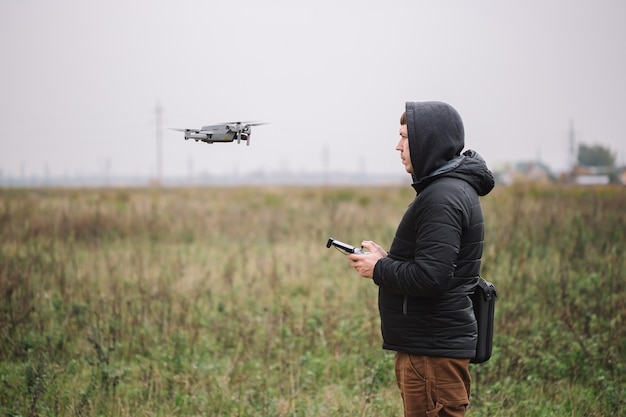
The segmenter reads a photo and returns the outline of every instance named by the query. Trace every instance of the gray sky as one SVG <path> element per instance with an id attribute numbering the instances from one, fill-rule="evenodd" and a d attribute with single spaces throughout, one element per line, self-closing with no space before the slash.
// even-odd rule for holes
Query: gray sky
<path id="1" fill-rule="evenodd" d="M 163 131 L 164 175 L 245 173 L 258 170 L 304 172 L 322 171 L 325 159 L 330 170 L 376 173 L 403 173 L 396 145 L 399 117 L 406 101 L 443 100 L 455 106 L 465 121 L 466 147 L 477 150 L 493 168 L 502 162 L 540 159 L 558 172 L 568 165 L 568 132 L 573 122 L 578 142 L 604 145 L 617 153 L 619 164 L 626 160 L 626 134 L 623 127 L 626 101 L 626 4 L 625 0 L 511 0 L 389 1 L 323 0 L 303 3 L 284 0 L 164 1 L 0 0 L 0 171 L 3 176 L 72 176 L 108 172 L 112 175 L 156 175 L 156 104 L 163 105 L 163 127 L 198 127 L 215 122 L 262 119 L 272 124 L 254 128 L 251 145 L 186 143 L 179 132 Z"/>

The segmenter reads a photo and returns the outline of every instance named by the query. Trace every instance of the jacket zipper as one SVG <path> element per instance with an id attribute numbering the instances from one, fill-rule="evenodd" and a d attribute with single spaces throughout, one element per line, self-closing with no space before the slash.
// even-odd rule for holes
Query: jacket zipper
<path id="1" fill-rule="evenodd" d="M 403 305 L 402 310 L 404 315 L 406 315 L 408 312 L 408 295 L 404 295 Z"/>

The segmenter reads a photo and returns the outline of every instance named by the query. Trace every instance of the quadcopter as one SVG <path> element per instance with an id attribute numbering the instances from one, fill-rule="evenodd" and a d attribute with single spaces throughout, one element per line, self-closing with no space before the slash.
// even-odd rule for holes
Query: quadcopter
<path id="1" fill-rule="evenodd" d="M 237 141 L 238 144 L 243 140 L 250 144 L 251 127 L 266 124 L 265 122 L 230 122 L 213 125 L 204 126 L 200 129 L 171 129 L 184 132 L 184 136 L 185 140 L 192 139 L 196 141 L 196 142 L 201 141 L 211 144 L 218 142 L 222 142 L 224 143 Z"/>

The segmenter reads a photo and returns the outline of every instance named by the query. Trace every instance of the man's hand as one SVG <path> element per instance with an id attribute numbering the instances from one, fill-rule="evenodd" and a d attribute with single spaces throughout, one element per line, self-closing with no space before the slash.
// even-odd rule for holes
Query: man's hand
<path id="1" fill-rule="evenodd" d="M 372 279 L 376 262 L 380 259 L 387 256 L 387 252 L 379 245 L 372 241 L 362 241 L 362 247 L 368 251 L 363 255 L 355 254 L 351 254 L 347 256 L 351 261 L 351 266 L 358 272 L 361 277 Z"/>

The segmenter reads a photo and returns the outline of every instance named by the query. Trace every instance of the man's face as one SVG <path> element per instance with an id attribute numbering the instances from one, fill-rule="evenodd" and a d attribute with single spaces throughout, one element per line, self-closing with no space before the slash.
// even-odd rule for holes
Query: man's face
<path id="1" fill-rule="evenodd" d="M 403 164 L 407 173 L 413 174 L 413 169 L 411 161 L 409 146 L 407 125 L 405 124 L 401 126 L 399 131 L 400 139 L 395 149 L 400 151 L 400 156 Z"/>

